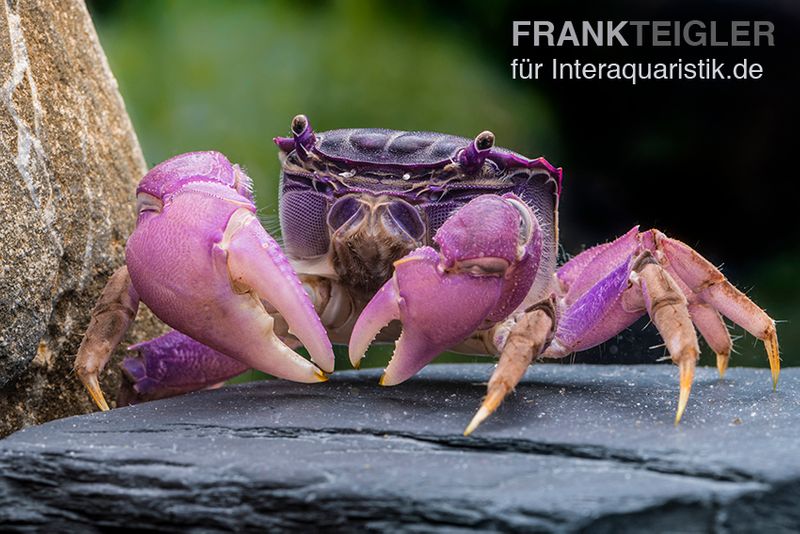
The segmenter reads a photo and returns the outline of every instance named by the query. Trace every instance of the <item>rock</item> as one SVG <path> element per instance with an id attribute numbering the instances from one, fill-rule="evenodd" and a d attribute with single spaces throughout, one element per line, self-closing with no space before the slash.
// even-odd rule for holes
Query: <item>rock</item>
<path id="1" fill-rule="evenodd" d="M 491 365 L 431 365 L 408 383 L 387 389 L 377 386 L 378 370 L 336 373 L 327 384 L 303 385 L 280 381 L 252 383 L 52 422 L 16 433 L 0 443 L 0 524 L 13 529 L 85 530 L 90 527 L 167 530 L 351 529 L 416 531 L 473 529 L 494 530 L 621 532 L 646 529 L 692 531 L 789 531 L 800 527 L 800 442 L 800 371 L 785 369 L 777 392 L 772 392 L 768 370 L 733 368 L 722 382 L 711 368 L 699 368 L 689 407 L 680 426 L 672 426 L 678 387 L 676 369 L 670 365 L 627 366 L 534 365 L 511 398 L 471 438 L 460 435 L 480 401 Z"/>
<path id="2" fill-rule="evenodd" d="M 87 11 L 81 0 L 22 0 L 18 2 L 0 2 L 0 154 L 0 382 L 0 436 L 24 425 L 88 411 L 91 405 L 72 372 L 72 361 L 93 304 L 110 273 L 123 262 L 125 241 L 135 224 L 135 185 L 146 170 L 145 161 Z M 132 333 L 131 340 L 141 339 L 157 329 L 151 325 Z M 109 392 L 117 389 L 113 381 L 104 385 Z"/>

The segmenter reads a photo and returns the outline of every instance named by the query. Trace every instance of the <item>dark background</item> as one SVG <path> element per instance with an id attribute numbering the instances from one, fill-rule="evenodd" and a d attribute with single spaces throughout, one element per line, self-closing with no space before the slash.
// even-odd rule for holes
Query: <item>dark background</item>
<path id="1" fill-rule="evenodd" d="M 187 150 L 218 149 L 245 166 L 256 181 L 258 202 L 265 216 L 276 212 L 278 165 L 271 137 L 286 134 L 292 115 L 306 112 L 318 130 L 346 127 L 375 127 L 441 131 L 471 137 L 485 128 L 495 132 L 499 144 L 531 156 L 543 155 L 565 170 L 561 210 L 561 244 L 569 254 L 621 234 L 634 225 L 653 226 L 694 246 L 778 320 L 784 365 L 800 365 L 800 283 L 796 172 L 798 104 L 797 97 L 800 2 L 727 1 L 657 2 L 463 2 L 210 2 L 185 0 L 170 2 L 89 2 L 101 38 L 150 165 Z M 775 47 L 557 48 L 512 47 L 511 28 L 513 20 L 716 20 L 723 27 L 731 20 L 769 20 L 775 24 Z M 634 86 L 625 81 L 512 81 L 509 64 L 514 56 L 548 63 L 551 57 L 613 62 L 715 58 L 730 65 L 746 58 L 764 65 L 761 81 L 643 81 Z M 643 322 L 610 343 L 576 358 L 585 361 L 652 361 L 664 355 L 653 327 Z M 763 348 L 749 334 L 737 342 L 732 364 L 767 366 Z M 713 364 L 713 354 L 704 347 L 703 363 Z"/>

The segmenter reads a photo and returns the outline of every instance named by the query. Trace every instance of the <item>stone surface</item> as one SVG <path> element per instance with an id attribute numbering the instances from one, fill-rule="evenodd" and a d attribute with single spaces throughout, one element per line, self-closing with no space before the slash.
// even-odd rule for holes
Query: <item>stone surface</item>
<path id="1" fill-rule="evenodd" d="M 245 384 L 122 409 L 61 420 L 21 431 L 0 442 L 0 523 L 7 529 L 50 529 L 129 528 L 225 530 L 302 529 L 314 528 L 416 531 L 473 529 L 498 530 L 623 532 L 648 528 L 658 531 L 789 531 L 800 527 L 800 369 L 784 369 L 777 392 L 772 392 L 768 370 L 732 368 L 721 382 L 713 369 L 700 369 L 682 425 L 673 427 L 678 371 L 671 365 L 627 366 L 539 365 L 532 368 L 511 398 L 469 439 L 460 434 L 480 401 L 491 365 L 431 365 L 409 382 L 389 389 L 377 386 L 378 370 L 336 373 L 328 384 L 304 385 L 275 381 Z"/>
<path id="2" fill-rule="evenodd" d="M 123 262 L 125 240 L 134 227 L 135 185 L 147 168 L 113 76 L 110 71 L 84 3 L 80 0 L 24 0 L 0 2 L 0 389 L 0 436 L 24 425 L 90 410 L 90 405 L 72 371 L 72 360 L 96 298 L 109 275 Z M 139 327 L 130 340 L 141 339 L 148 328 Z M 114 391 L 117 385 L 107 379 L 106 390 Z"/>

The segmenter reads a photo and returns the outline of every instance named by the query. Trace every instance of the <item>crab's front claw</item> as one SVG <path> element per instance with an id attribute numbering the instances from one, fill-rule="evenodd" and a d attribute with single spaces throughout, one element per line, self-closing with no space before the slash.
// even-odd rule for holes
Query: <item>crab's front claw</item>
<path id="1" fill-rule="evenodd" d="M 334 358 L 330 342 L 309 298 L 293 269 L 277 243 L 259 223 L 249 191 L 249 178 L 218 152 L 183 154 L 157 166 L 142 180 L 137 191 L 140 204 L 140 213 L 136 230 L 128 241 L 126 257 L 131 280 L 142 300 L 168 325 L 208 347 L 253 368 L 278 377 L 300 382 L 317 382 L 326 380 L 324 372 L 333 372 Z M 274 329 L 276 311 L 287 322 L 290 332 L 306 347 L 314 364 L 296 353 L 280 339 Z"/>
<path id="2" fill-rule="evenodd" d="M 536 270 L 535 252 L 542 246 L 537 223 L 532 213 L 514 194 L 502 196 L 484 195 L 472 200 L 455 213 L 440 228 L 433 240 L 440 248 L 422 247 L 396 262 L 394 275 L 373 298 L 363 311 L 354 327 L 350 344 L 350 361 L 356 366 L 379 331 L 392 320 L 399 319 L 404 327 L 394 354 L 381 380 L 382 385 L 395 385 L 411 377 L 441 352 L 459 344 L 483 326 L 490 326 L 509 315 L 521 302 L 530 287 Z"/>
<path id="3" fill-rule="evenodd" d="M 494 276 L 474 276 L 465 272 L 446 272 L 440 254 L 430 247 L 422 247 L 396 262 L 394 275 L 377 293 L 363 311 L 354 327 L 350 343 L 350 361 L 357 368 L 370 344 L 384 326 L 393 320 L 400 319 L 404 329 L 397 342 L 394 354 L 379 383 L 386 386 L 399 384 L 414 375 L 440 353 L 462 341 L 476 330 L 496 306 L 502 291 L 502 278 Z"/>

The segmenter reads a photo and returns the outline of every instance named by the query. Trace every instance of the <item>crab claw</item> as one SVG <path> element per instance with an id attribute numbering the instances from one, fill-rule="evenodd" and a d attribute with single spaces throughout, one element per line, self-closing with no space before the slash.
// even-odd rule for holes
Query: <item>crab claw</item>
<path id="1" fill-rule="evenodd" d="M 141 208 L 136 230 L 129 239 L 126 254 L 131 280 L 140 297 L 162 321 L 206 346 L 251 367 L 275 376 L 301 382 L 326 381 L 325 372 L 333 372 L 334 356 L 324 328 L 297 276 L 275 240 L 269 236 L 257 219 L 247 176 L 218 152 L 183 154 L 159 165 L 142 180 L 137 191 Z M 273 331 L 275 311 L 285 319 L 290 331 L 308 350 L 315 365 L 289 348 Z"/>
<path id="2" fill-rule="evenodd" d="M 394 263 L 394 275 L 377 293 L 362 312 L 353 329 L 350 344 L 350 362 L 357 367 L 369 345 L 383 327 L 398 318 L 404 326 L 394 354 L 381 380 L 382 385 L 396 385 L 411 377 L 441 352 L 461 343 L 481 327 L 487 327 L 507 317 L 522 301 L 530 288 L 537 268 L 538 254 L 532 253 L 541 247 L 537 224 L 530 211 L 515 194 L 502 196 L 483 195 L 466 204 L 444 223 L 433 239 L 439 246 L 439 252 L 431 247 L 419 248 Z"/>
<path id="3" fill-rule="evenodd" d="M 397 343 L 393 356 L 379 383 L 386 386 L 399 384 L 414 375 L 440 353 L 462 341 L 477 329 L 495 307 L 502 292 L 502 279 L 498 277 L 476 277 L 466 273 L 446 273 L 442 268 L 440 255 L 432 247 L 422 247 L 396 262 L 394 276 L 378 292 L 363 311 L 354 327 L 350 343 L 350 361 L 356 367 L 371 343 L 383 327 L 393 320 L 400 319 L 403 325 L 403 331 Z"/>

